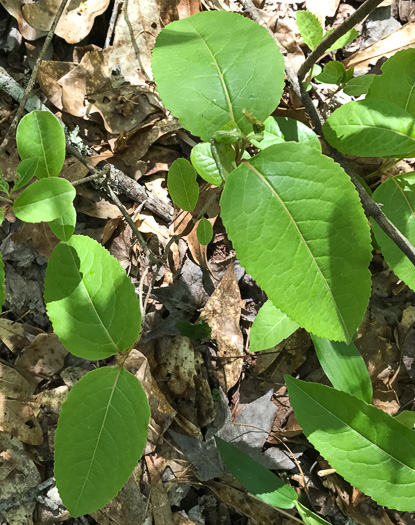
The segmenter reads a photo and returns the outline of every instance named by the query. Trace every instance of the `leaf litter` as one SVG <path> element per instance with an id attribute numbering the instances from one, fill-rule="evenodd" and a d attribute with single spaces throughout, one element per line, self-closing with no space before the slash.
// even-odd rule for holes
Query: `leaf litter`
<path id="1" fill-rule="evenodd" d="M 214 434 L 232 443 L 270 469 L 286 474 L 304 489 L 299 464 L 306 476 L 312 504 L 332 523 L 411 524 L 413 515 L 382 510 L 335 474 L 320 475 L 316 472 L 329 467 L 305 441 L 287 398 L 282 375 L 295 373 L 308 380 L 327 382 L 312 352 L 309 336 L 301 329 L 275 348 L 254 355 L 248 352 L 249 325 L 266 298 L 236 259 L 218 215 L 218 201 L 214 200 L 206 215 L 214 228 L 214 237 L 209 246 L 200 246 L 194 228 L 172 249 L 171 256 L 157 275 L 144 328 L 144 337 L 128 357 L 126 367 L 140 379 L 149 398 L 152 412 L 146 455 L 115 499 L 88 518 L 88 523 L 131 523 L 154 519 L 156 523 L 272 523 L 288 525 L 295 522 L 243 492 L 226 471 L 214 444 Z M 155 37 L 165 24 L 207 8 L 241 12 L 240 4 L 231 0 L 174 0 L 170 2 L 134 0 L 125 2 L 110 30 L 111 6 L 107 0 L 72 2 L 57 29 L 52 52 L 42 64 L 38 78 L 42 99 L 70 128 L 72 141 L 89 151 L 92 164 L 108 161 L 171 208 L 166 186 L 168 168 L 176 158 L 188 158 L 193 138 L 180 136 L 180 124 L 165 111 L 154 90 L 150 63 Z M 8 209 L 0 232 L 1 250 L 6 266 L 8 288 L 4 315 L 0 320 L 0 398 L 2 405 L 0 456 L 0 503 L 25 494 L 52 475 L 53 441 L 60 408 L 70 388 L 89 370 L 108 364 L 81 360 L 69 354 L 49 330 L 42 297 L 45 265 L 57 241 L 47 224 L 20 224 Z M 368 367 L 374 387 L 374 404 L 392 415 L 403 409 L 413 410 L 414 385 L 414 295 L 387 268 L 379 255 L 371 265 L 374 285 L 370 308 L 359 330 L 356 343 Z M 77 186 L 78 232 L 103 241 L 127 271 L 137 288 L 147 261 L 133 241 L 132 231 L 101 186 L 92 184 Z M 23 81 L 27 54 L 33 62 L 59 2 L 48 0 L 25 4 L 17 0 L 1 0 L 0 41 L 6 42 L 0 63 L 17 81 Z M 378 11 L 382 25 L 382 39 L 372 44 L 374 20 L 368 22 L 355 48 L 338 57 L 348 66 L 363 74 L 376 69 L 379 58 L 414 45 L 414 14 L 400 1 L 398 11 Z M 159 214 L 139 208 L 143 204 L 125 192 L 121 197 L 143 236 L 158 254 L 166 244 L 169 234 L 181 232 L 190 224 L 191 216 L 175 211 L 174 221 L 164 221 Z M 295 16 L 302 2 L 256 2 L 270 27 L 274 28 L 292 60 L 300 66 L 306 52 L 296 29 Z M 65 512 L 53 487 L 35 502 L 35 498 L 0 512 L 8 524 L 33 523 L 35 510 L 38 522 L 48 523 L 57 517 L 76 524 Z M 354 10 L 356 6 L 335 0 L 325 3 L 308 1 L 306 6 L 321 18 L 327 31 Z M 205 318 L 212 329 L 211 339 L 195 340 L 179 335 L 176 321 L 196 322 Z M 308 123 L 306 113 L 288 90 L 277 113 Z M 14 180 L 19 159 L 15 145 L 11 143 L 1 166 L 8 182 Z M 83 179 L 89 172 L 81 163 L 67 158 L 62 176 L 72 181 Z M 11 121 L 14 101 L 5 95 L 2 107 L 0 135 L 4 134 Z M 207 188 L 198 205 L 205 205 L 214 189 Z M 26 46 L 11 41 L 16 32 Z M 325 101 L 324 88 L 316 88 Z"/>

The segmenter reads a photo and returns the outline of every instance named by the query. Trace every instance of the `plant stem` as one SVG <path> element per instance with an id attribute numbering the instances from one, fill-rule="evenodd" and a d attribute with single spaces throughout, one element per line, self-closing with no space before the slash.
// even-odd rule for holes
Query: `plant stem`
<path id="1" fill-rule="evenodd" d="M 322 39 L 322 40 L 310 54 L 298 70 L 298 77 L 301 82 L 308 72 L 318 60 L 339 38 L 345 34 L 352 28 L 359 23 L 375 9 L 383 0 L 366 0 L 353 14 L 331 33 Z"/>
<path id="2" fill-rule="evenodd" d="M 26 105 L 36 81 L 38 70 L 53 37 L 57 25 L 65 8 L 69 1 L 70 0 L 62 0 L 62 1 L 56 13 L 42 48 L 37 59 L 25 90 L 14 118 L 0 146 L 0 158 L 1 158 L 7 146 L 11 136 L 14 135 L 15 130 L 23 114 Z"/>
<path id="3" fill-rule="evenodd" d="M 305 90 L 302 84 L 287 58 L 285 56 L 285 68 L 288 80 L 296 94 L 302 102 L 308 114 L 317 134 L 319 134 L 326 144 L 331 156 L 344 170 L 350 177 L 358 192 L 363 207 L 366 214 L 374 219 L 385 233 L 408 258 L 415 266 L 415 248 L 409 241 L 396 227 L 381 210 L 378 204 L 372 200 L 353 172 L 344 156 L 326 141 L 323 134 L 322 127 L 324 120 L 314 105 L 311 98 Z M 281 49 L 281 46 L 276 36 L 268 27 L 260 15 L 251 0 L 240 0 L 255 21 L 266 28 Z M 380 3 L 379 0 L 366 0 L 362 7 L 374 9 Z M 340 29 L 349 19 L 337 29 Z M 344 34 L 339 31 L 338 35 Z"/>

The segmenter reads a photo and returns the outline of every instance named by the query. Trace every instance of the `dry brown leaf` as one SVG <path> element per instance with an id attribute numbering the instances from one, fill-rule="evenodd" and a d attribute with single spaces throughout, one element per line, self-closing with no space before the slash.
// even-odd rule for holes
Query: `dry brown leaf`
<path id="1" fill-rule="evenodd" d="M 230 265 L 221 281 L 201 312 L 200 319 L 205 319 L 211 328 L 212 332 L 211 337 L 216 340 L 218 347 L 218 354 L 221 366 L 218 367 L 218 379 L 221 386 L 226 393 L 234 386 L 239 379 L 242 371 L 243 363 L 243 337 L 239 325 L 242 301 L 238 284 L 236 280 L 232 265 Z"/>
<path id="2" fill-rule="evenodd" d="M 39 253 L 45 257 L 49 258 L 51 255 L 55 246 L 59 243 L 59 239 L 54 235 L 47 223 L 28 223 L 24 222 L 21 230 L 13 234 L 10 239 L 17 243 L 27 243 L 37 249 Z"/>
<path id="3" fill-rule="evenodd" d="M 30 25 L 26 21 L 23 16 L 22 9 L 25 3 L 24 1 L 20 0 L 1 0 L 0 4 L 5 8 L 8 13 L 16 19 L 18 24 L 19 30 L 22 35 L 26 40 L 33 41 L 38 39 L 46 35 L 48 31 L 42 31 L 35 29 Z"/>
<path id="4" fill-rule="evenodd" d="M 156 382 L 152 377 L 149 364 L 145 356 L 137 350 L 132 350 L 125 362 L 126 369 L 135 375 L 140 381 L 149 401 L 151 412 L 151 418 L 149 428 L 149 434 L 144 454 L 148 454 L 154 451 L 156 446 L 175 417 L 176 412 L 167 400 L 165 396 L 161 391 Z"/>
<path id="5" fill-rule="evenodd" d="M 63 14 L 56 28 L 55 33 L 70 44 L 78 43 L 82 40 L 90 33 L 96 17 L 103 13 L 108 7 L 110 0 L 72 0 Z M 34 28 L 44 31 L 48 31 L 50 27 L 57 10 L 61 4 L 61 0 L 39 0 L 34 3 L 26 3 L 22 8 L 24 19 Z"/>
<path id="6" fill-rule="evenodd" d="M 31 393 L 31 387 L 28 381 L 15 369 L 9 366 L 0 363 L 0 393 L 9 398 L 18 399 L 24 399 L 28 397 Z"/>
<path id="7" fill-rule="evenodd" d="M 319 19 L 322 24 L 323 28 L 325 27 L 325 21 L 326 17 L 333 17 L 336 13 L 338 7 L 340 3 L 340 0 L 306 0 L 306 9 L 316 15 Z"/>
<path id="8" fill-rule="evenodd" d="M 117 219 L 123 216 L 117 206 L 103 199 L 97 201 L 86 198 L 79 196 L 76 208 L 78 212 L 81 212 L 88 216 L 103 219 Z"/>
<path id="9" fill-rule="evenodd" d="M 411 22 L 406 24 L 386 37 L 376 42 L 370 46 L 355 53 L 343 61 L 346 68 L 354 67 L 356 71 L 366 71 L 370 65 L 383 57 L 389 57 L 396 53 L 398 50 L 415 47 L 415 22 Z"/>
<path id="10" fill-rule="evenodd" d="M 156 455 L 151 456 L 146 456 L 145 459 L 150 478 L 151 488 L 151 498 L 153 517 L 153 521 L 158 525 L 173 525 L 173 521 L 172 512 L 167 490 L 162 480 L 162 473 L 163 475 L 162 467 L 164 464 L 164 460 Z"/>
<path id="11" fill-rule="evenodd" d="M 35 501 L 30 501 L 23 503 L 23 495 L 25 495 L 41 482 L 40 474 L 35 464 L 28 456 L 22 444 L 14 437 L 7 434 L 0 434 L 0 501 L 9 501 L 14 498 L 20 504 L 6 510 L 2 510 L 2 522 L 12 525 L 33 525 L 32 516 L 35 506 Z"/>
<path id="12" fill-rule="evenodd" d="M 34 387 L 41 381 L 46 378 L 50 378 L 63 368 L 65 357 L 68 353 L 56 335 L 46 333 L 37 335 L 34 341 L 23 350 L 17 358 L 15 364 L 18 369 L 28 380 Z"/>
<path id="13" fill-rule="evenodd" d="M 0 318 L 0 339 L 7 347 L 11 351 L 15 353 L 32 342 L 37 335 L 43 333 L 43 331 L 24 323 L 19 323 L 5 319 Z"/>
<path id="14" fill-rule="evenodd" d="M 63 110 L 62 95 L 62 88 L 58 82 L 58 80 L 64 76 L 76 67 L 76 64 L 69 62 L 46 60 L 41 62 L 38 72 L 37 80 L 42 90 L 45 94 L 50 102 L 59 109 Z"/>
<path id="15" fill-rule="evenodd" d="M 167 227 L 158 223 L 152 214 L 147 212 L 140 212 L 135 219 L 135 223 L 141 233 L 150 233 L 159 236 L 163 239 L 169 239 L 169 235 Z"/>
<path id="16" fill-rule="evenodd" d="M 190 16 L 199 12 L 200 12 L 200 0 L 179 0 L 177 6 L 178 18 L 181 19 L 186 18 Z"/>
<path id="17" fill-rule="evenodd" d="M 207 258 L 207 245 L 201 245 L 198 239 L 197 234 L 197 228 L 200 222 L 200 219 L 195 225 L 193 229 L 190 234 L 185 237 L 188 243 L 189 249 L 195 262 L 200 266 L 208 269 L 214 278 L 218 279 L 213 273 L 210 268 Z M 207 219 L 213 227 L 216 221 L 217 217 Z"/>
<path id="18" fill-rule="evenodd" d="M 33 445 L 40 445 L 43 441 L 43 434 L 39 423 L 35 416 L 32 408 L 19 400 L 7 399 L 6 395 L 0 392 L 0 431 L 8 433 L 14 436 L 23 442 Z"/>

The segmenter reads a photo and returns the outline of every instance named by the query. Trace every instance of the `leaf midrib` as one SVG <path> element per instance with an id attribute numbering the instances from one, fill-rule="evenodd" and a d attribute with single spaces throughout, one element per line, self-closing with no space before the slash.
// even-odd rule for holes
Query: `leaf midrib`
<path id="1" fill-rule="evenodd" d="M 43 138 L 42 135 L 41 130 L 38 119 L 36 113 L 34 121 L 35 120 L 38 130 L 40 141 L 39 140 L 41 147 L 42 151 L 48 178 L 51 177 L 51 176 L 47 159 L 43 142 Z"/>
<path id="2" fill-rule="evenodd" d="M 291 213 L 284 202 L 275 190 L 263 175 L 251 164 L 247 161 L 243 159 L 243 163 L 249 167 L 254 173 L 266 186 L 277 199 L 283 208 L 297 232 L 301 242 L 303 243 L 310 256 L 310 257 L 328 290 L 337 313 L 344 333 L 348 339 L 349 335 L 349 331 L 335 299 L 329 284 L 326 278 L 320 268 L 309 246 Z"/>
<path id="3" fill-rule="evenodd" d="M 77 509 L 81 497 L 83 493 L 91 471 L 95 458 L 96 452 L 97 452 L 102 433 L 104 429 L 108 414 L 117 384 L 119 378 L 121 373 L 122 368 L 118 368 L 117 374 L 116 374 L 114 382 L 107 404 L 105 412 L 99 432 L 96 440 L 96 444 L 91 458 L 89 468 L 84 480 L 82 487 L 79 493 L 77 501 L 75 505 L 75 509 Z"/>
<path id="4" fill-rule="evenodd" d="M 298 389 L 313 402 L 320 407 L 331 416 L 339 421 L 353 432 L 365 440 L 370 444 L 375 447 L 386 455 L 391 459 L 395 461 L 404 467 L 410 470 L 415 473 L 415 469 L 404 463 L 400 460 L 392 455 L 381 447 L 372 441 L 353 427 L 350 424 L 339 417 L 317 401 L 309 394 L 297 386 Z M 369 418 L 365 413 L 365 417 Z"/>
<path id="5" fill-rule="evenodd" d="M 215 66 L 220 80 L 225 97 L 228 107 L 231 121 L 235 121 L 233 109 L 228 88 L 222 71 L 217 61 L 215 56 L 209 46 L 207 42 L 200 32 L 199 32 L 197 28 L 191 25 L 192 28 L 202 41 L 207 49 L 210 55 L 213 60 Z"/>

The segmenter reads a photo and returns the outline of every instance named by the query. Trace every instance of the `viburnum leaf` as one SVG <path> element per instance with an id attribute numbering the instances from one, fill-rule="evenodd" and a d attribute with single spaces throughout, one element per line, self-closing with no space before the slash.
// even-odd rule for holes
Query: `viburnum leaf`
<path id="1" fill-rule="evenodd" d="M 57 177 L 61 171 L 65 158 L 65 137 L 63 129 L 56 117 L 53 114 L 46 111 L 33 111 L 23 117 L 18 126 L 16 132 L 16 139 L 18 152 L 22 160 L 30 158 L 38 158 L 38 166 L 36 172 L 37 178 L 53 177 Z"/>
<path id="2" fill-rule="evenodd" d="M 210 143 L 200 143 L 193 147 L 190 157 L 192 164 L 200 176 L 206 181 L 213 185 L 220 186 L 223 182 L 215 161 L 212 155 Z M 235 149 L 230 146 L 230 145 L 217 143 L 216 147 L 225 177 L 235 168 Z"/>
<path id="3" fill-rule="evenodd" d="M 298 497 L 295 490 L 281 479 L 248 455 L 229 443 L 216 436 L 215 441 L 221 457 L 226 466 L 233 475 L 247 490 L 266 503 L 281 508 L 293 508 Z"/>
<path id="4" fill-rule="evenodd" d="M 298 328 L 298 324 L 290 319 L 287 315 L 273 305 L 272 301 L 268 300 L 260 309 L 252 325 L 250 332 L 250 351 L 255 352 L 271 348 L 275 346 L 288 337 Z"/>
<path id="5" fill-rule="evenodd" d="M 62 407 L 55 436 L 55 465 L 54 469 L 57 487 L 62 500 L 73 518 L 93 512 L 108 503 L 119 491 L 131 475 L 141 456 L 146 443 L 150 411 L 147 399 L 139 380 L 123 368 L 104 367 L 90 372 L 74 385 Z"/>
<path id="6" fill-rule="evenodd" d="M 199 187 L 196 180 L 197 176 L 196 170 L 194 168 L 186 159 L 179 158 L 174 161 L 171 166 L 168 173 L 167 183 L 170 195 L 173 201 L 177 206 L 186 211 L 191 211 L 195 208 L 199 194 Z"/>
<path id="7" fill-rule="evenodd" d="M 221 217 L 241 263 L 263 289 L 274 304 L 305 329 L 317 335 L 335 340 L 350 341 L 362 319 L 370 297 L 371 281 L 368 266 L 371 259 L 371 245 L 369 228 L 356 191 L 349 178 L 339 165 L 310 147 L 296 143 L 285 143 L 271 146 L 241 165 L 228 176 L 221 199 Z"/>
<path id="8" fill-rule="evenodd" d="M 346 69 L 344 65 L 340 62 L 332 61 L 325 65 L 323 71 L 319 75 L 315 77 L 319 82 L 331 84 L 335 84 L 340 85 L 345 81 L 346 75 Z"/>
<path id="9" fill-rule="evenodd" d="M 368 92 L 367 98 L 372 98 L 385 100 L 394 104 L 402 108 L 415 119 L 415 48 L 400 51 L 386 61 L 381 67 L 382 71 L 382 75 L 374 75 L 373 81 Z"/>
<path id="10" fill-rule="evenodd" d="M 321 152 L 321 145 L 317 135 L 313 130 L 301 122 L 296 120 L 285 117 L 268 117 L 264 123 L 265 127 L 263 140 L 259 141 L 254 139 L 252 142 L 255 146 L 262 150 L 272 145 L 284 142 L 299 142 L 310 146 Z"/>
<path id="11" fill-rule="evenodd" d="M 319 384 L 300 381 L 289 376 L 285 376 L 291 404 L 297 419 L 307 438 L 336 471 L 355 487 L 374 499 L 378 504 L 402 511 L 412 511 L 415 507 L 415 433 L 383 411 L 347 393 Z"/>
<path id="12" fill-rule="evenodd" d="M 45 299 L 48 315 L 52 322 L 54 331 L 67 349 L 75 355 L 86 359 L 99 360 L 124 351 L 134 344 L 138 337 L 141 324 L 141 318 L 139 304 L 133 285 L 118 261 L 102 246 L 94 240 L 86 236 L 74 235 L 66 242 L 61 242 L 55 247 L 48 264 L 45 281 Z"/>
<path id="13" fill-rule="evenodd" d="M 51 221 L 64 214 L 72 204 L 76 194 L 75 188 L 65 179 L 53 177 L 45 179 L 38 180 L 26 188 L 18 198 L 14 201 L 13 208 L 15 214 L 20 220 L 31 223 L 46 222 Z"/>
<path id="14" fill-rule="evenodd" d="M 75 229 L 76 221 L 76 211 L 73 205 L 68 207 L 67 211 L 60 217 L 48 223 L 52 231 L 59 239 L 64 241 L 68 241 L 73 234 Z"/>
<path id="15" fill-rule="evenodd" d="M 334 51 L 341 48 L 350 43 L 358 37 L 359 35 L 358 31 L 355 28 L 351 28 L 350 30 L 337 40 L 335 42 L 327 51 L 328 52 Z M 334 27 L 324 35 L 325 37 L 333 31 L 334 31 Z"/>
<path id="16" fill-rule="evenodd" d="M 296 17 L 297 25 L 300 31 L 301 36 L 308 47 L 312 50 L 318 45 L 323 38 L 324 31 L 322 26 L 317 16 L 309 11 L 297 11 Z"/>
<path id="17" fill-rule="evenodd" d="M 348 81 L 348 82 L 342 91 L 348 95 L 357 97 L 362 95 L 368 93 L 370 87 L 374 79 L 378 75 L 371 74 L 368 74 L 357 77 L 355 77 Z"/>
<path id="18" fill-rule="evenodd" d="M 334 388 L 351 394 L 368 403 L 372 402 L 373 390 L 372 385 L 368 370 L 362 357 L 353 342 L 347 344 L 343 342 L 337 342 L 322 338 L 312 335 L 313 343 L 320 363 L 324 371 Z"/>
<path id="19" fill-rule="evenodd" d="M 366 98 L 365 100 L 348 103 L 340 107 L 330 115 L 323 126 L 324 135 L 329 143 L 343 153 L 365 157 L 374 156 L 397 156 L 415 151 L 415 119 L 407 112 L 396 104 L 382 99 Z"/>
<path id="20" fill-rule="evenodd" d="M 415 172 L 412 172 L 389 178 L 376 189 L 373 195 L 375 201 L 383 204 L 382 210 L 386 215 L 408 240 L 413 244 L 415 243 Z M 415 268 L 412 263 L 390 239 L 377 224 L 373 220 L 372 227 L 376 240 L 379 244 L 386 261 L 395 274 L 413 290 L 415 290 Z"/>
<path id="21" fill-rule="evenodd" d="M 153 53 L 152 63 L 157 89 L 164 104 L 180 121 L 183 127 L 206 142 L 210 140 L 215 132 L 233 120 L 246 135 L 253 127 L 243 115 L 243 109 L 261 121 L 265 120 L 277 106 L 282 95 L 285 74 L 283 60 L 278 48 L 273 39 L 264 28 L 252 21 L 237 14 L 223 11 L 211 11 L 198 13 L 187 18 L 168 24 L 158 35 Z"/>

